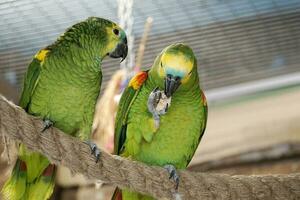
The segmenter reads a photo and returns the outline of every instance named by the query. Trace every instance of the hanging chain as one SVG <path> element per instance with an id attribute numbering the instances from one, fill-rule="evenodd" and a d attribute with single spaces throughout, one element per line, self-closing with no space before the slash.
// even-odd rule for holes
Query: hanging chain
<path id="1" fill-rule="evenodd" d="M 125 69 L 128 75 L 129 75 L 133 72 L 133 68 L 135 63 L 135 56 L 133 48 L 134 43 L 133 28 L 134 19 L 132 14 L 133 0 L 118 0 L 118 12 L 119 24 L 125 31 L 127 36 L 128 46 L 128 54 L 127 59 L 123 61 L 120 65 L 121 69 Z"/>

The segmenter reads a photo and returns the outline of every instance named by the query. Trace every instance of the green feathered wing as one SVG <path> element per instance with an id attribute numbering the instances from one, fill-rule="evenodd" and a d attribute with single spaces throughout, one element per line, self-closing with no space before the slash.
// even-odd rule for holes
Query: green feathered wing
<path id="1" fill-rule="evenodd" d="M 202 99 L 203 111 L 204 115 L 203 113 L 203 127 L 201 132 L 199 136 L 197 145 L 199 144 L 205 132 L 207 124 L 208 115 L 208 111 L 207 100 L 205 95 L 202 89 L 200 89 L 201 99 Z M 192 159 L 194 155 L 195 151 L 194 152 L 190 154 L 187 160 L 187 165 L 189 164 Z"/>
<path id="2" fill-rule="evenodd" d="M 147 80 L 148 74 L 147 70 L 138 74 L 134 77 L 133 78 L 129 84 L 129 85 L 124 91 L 120 100 L 118 111 L 116 118 L 115 136 L 114 139 L 114 152 L 116 155 L 120 155 L 124 143 L 126 139 L 127 124 L 128 114 L 129 111 L 131 106 L 139 92 L 143 83 Z"/>
<path id="3" fill-rule="evenodd" d="M 11 176 L 4 186 L 1 192 L 5 200 L 10 200 L 33 199 L 48 199 L 53 191 L 54 186 L 55 166 L 50 164 L 47 158 L 38 153 L 34 152 L 30 152 L 25 146 L 26 145 L 21 144 L 18 153 L 19 157 L 15 165 Z M 40 71 L 42 66 L 40 61 L 36 58 L 34 58 L 28 68 L 24 81 L 24 86 L 20 100 L 19 105 L 28 112 L 28 108 L 30 104 L 32 95 L 33 95 L 35 88 L 38 83 Z"/>
<path id="4" fill-rule="evenodd" d="M 138 74 L 134 77 L 132 79 L 129 84 L 129 85 L 124 91 L 121 98 L 119 103 L 118 112 L 116 118 L 115 130 L 114 145 L 114 154 L 119 155 L 122 153 L 124 143 L 126 139 L 127 124 L 128 114 L 129 111 L 131 106 L 139 92 L 143 83 L 147 80 L 148 74 L 147 70 Z M 117 187 L 112 197 L 112 200 L 122 200 L 122 191 L 118 188 Z"/>
<path id="5" fill-rule="evenodd" d="M 38 78 L 40 73 L 41 63 L 38 59 L 34 58 L 28 68 L 28 70 L 25 76 L 24 82 L 24 86 L 21 97 L 19 102 L 19 106 L 20 106 L 27 111 L 28 111 L 28 106 L 30 102 L 32 94 L 33 94 L 36 84 L 37 86 Z"/>

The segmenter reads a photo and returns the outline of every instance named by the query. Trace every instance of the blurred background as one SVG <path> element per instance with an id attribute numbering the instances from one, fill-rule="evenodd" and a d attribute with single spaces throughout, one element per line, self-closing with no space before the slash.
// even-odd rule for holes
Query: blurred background
<path id="1" fill-rule="evenodd" d="M 207 130 L 188 169 L 198 171 L 221 172 L 231 174 L 246 174 L 289 173 L 300 172 L 300 4 L 300 0 L 166 0 L 139 1 L 134 0 L 0 0 L 0 93 L 17 104 L 23 81 L 23 76 L 32 57 L 38 50 L 50 44 L 70 26 L 90 16 L 104 17 L 119 23 L 126 31 L 129 38 L 129 56 L 121 66 L 118 61 L 107 58 L 103 65 L 104 81 L 95 117 L 93 137 L 98 144 L 110 153 L 112 149 L 114 116 L 121 92 L 132 75 L 141 70 L 149 68 L 158 53 L 170 43 L 183 42 L 191 46 L 197 56 L 201 85 L 204 90 L 208 100 L 209 109 Z M 57 178 L 58 186 L 52 199 L 109 199 L 114 187 L 98 182 L 84 179 L 81 175 L 72 176 L 66 169 L 60 168 Z M 15 157 L 14 153 L 8 155 L 4 150 L 7 142 L 3 139 L 0 145 L 0 153 L 4 151 L 0 161 L 0 187 L 9 173 Z M 14 145 L 9 145 L 12 153 Z"/>

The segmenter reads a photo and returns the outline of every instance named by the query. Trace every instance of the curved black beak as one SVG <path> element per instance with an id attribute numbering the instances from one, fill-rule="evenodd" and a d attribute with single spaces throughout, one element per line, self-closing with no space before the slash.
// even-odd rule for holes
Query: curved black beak
<path id="1" fill-rule="evenodd" d="M 122 58 L 120 62 L 121 62 L 126 58 L 128 51 L 127 40 L 125 36 L 125 39 L 118 43 L 116 47 L 113 51 L 109 53 L 109 56 L 113 58 L 120 58 L 120 57 Z"/>
<path id="2" fill-rule="evenodd" d="M 168 98 L 172 96 L 175 91 L 177 90 L 181 83 L 181 78 L 177 76 L 175 78 L 173 75 L 167 74 L 167 77 L 165 79 L 165 83 L 164 92 L 165 94 Z"/>

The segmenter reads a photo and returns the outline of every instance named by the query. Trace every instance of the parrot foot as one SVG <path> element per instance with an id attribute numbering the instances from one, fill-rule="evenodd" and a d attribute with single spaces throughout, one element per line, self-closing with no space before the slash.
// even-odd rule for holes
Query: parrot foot
<path id="1" fill-rule="evenodd" d="M 48 129 L 52 126 L 53 126 L 54 122 L 50 121 L 52 120 L 47 119 L 43 119 L 43 124 L 44 126 L 41 132 L 43 132 Z"/>
<path id="2" fill-rule="evenodd" d="M 154 119 L 156 129 L 158 129 L 160 124 L 160 116 L 166 114 L 168 110 L 171 103 L 171 98 L 167 98 L 163 91 L 160 91 L 158 87 L 156 87 L 150 94 L 148 98 L 147 104 L 148 110 L 152 115 Z"/>
<path id="3" fill-rule="evenodd" d="M 158 87 L 157 87 L 150 93 L 147 104 L 149 112 L 153 114 L 154 116 L 154 114 L 158 114 L 156 110 L 157 104 L 158 104 L 161 97 L 161 92 L 160 92 Z"/>
<path id="4" fill-rule="evenodd" d="M 99 161 L 101 153 L 100 149 L 98 148 L 96 144 L 90 141 L 86 141 L 85 143 L 91 148 L 91 154 L 95 156 L 96 158 L 96 163 Z"/>
<path id="5" fill-rule="evenodd" d="M 173 165 L 169 164 L 167 165 L 164 166 L 164 167 L 168 172 L 170 176 L 169 175 L 169 179 L 172 179 L 175 183 L 175 190 L 177 194 L 179 183 L 180 178 L 175 167 Z"/>

